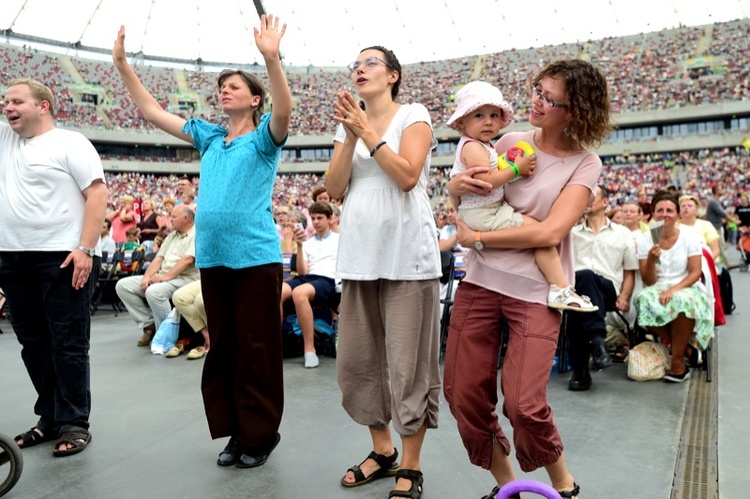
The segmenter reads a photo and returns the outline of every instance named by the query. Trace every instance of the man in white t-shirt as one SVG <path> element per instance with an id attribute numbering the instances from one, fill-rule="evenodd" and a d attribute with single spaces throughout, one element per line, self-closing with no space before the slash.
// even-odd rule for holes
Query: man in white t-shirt
<path id="1" fill-rule="evenodd" d="M 89 350 L 90 330 L 90 297 L 94 279 L 90 279 L 97 243 L 104 219 L 108 194 L 101 161 L 92 144 L 80 133 L 56 128 L 54 122 L 54 97 L 50 89 L 38 81 L 17 78 L 9 83 L 5 96 L 5 113 L 8 124 L 0 122 L 0 282 L 12 311 L 12 325 L 22 349 L 22 359 L 38 396 L 34 409 L 40 420 L 28 431 L 15 437 L 15 442 L 23 448 L 59 438 L 52 453 L 58 458 L 83 451 L 90 441 L 89 418 L 91 407 Z"/>
<path id="2" fill-rule="evenodd" d="M 297 244 L 297 276 L 283 283 L 280 304 L 283 317 L 284 303 L 291 298 L 294 303 L 303 338 L 305 363 L 305 368 L 316 368 L 319 364 L 314 343 L 314 319 L 312 306 L 329 306 L 336 296 L 335 281 L 335 273 L 338 248 L 339 235 L 329 229 L 333 209 L 327 202 L 316 202 L 308 208 L 315 233 L 310 239 L 305 240 L 303 229 L 295 229 L 295 240 Z"/>

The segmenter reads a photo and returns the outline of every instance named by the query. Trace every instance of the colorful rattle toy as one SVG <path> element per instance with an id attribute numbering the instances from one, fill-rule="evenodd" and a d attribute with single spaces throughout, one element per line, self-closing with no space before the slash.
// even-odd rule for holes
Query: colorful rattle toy
<path id="1" fill-rule="evenodd" d="M 536 153 L 534 149 L 529 143 L 523 141 L 519 141 L 505 153 L 498 157 L 498 169 L 502 170 L 510 167 L 517 171 L 517 168 L 515 162 L 518 157 L 528 157 Z"/>

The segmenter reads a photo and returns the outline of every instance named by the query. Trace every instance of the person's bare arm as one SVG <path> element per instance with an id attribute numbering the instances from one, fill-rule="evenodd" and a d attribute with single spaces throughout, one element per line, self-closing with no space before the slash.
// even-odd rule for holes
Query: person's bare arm
<path id="1" fill-rule="evenodd" d="M 621 293 L 617 296 L 615 307 L 622 312 L 627 312 L 630 307 L 630 299 L 634 288 L 635 278 L 635 270 L 625 270 L 624 273 Z"/>
<path id="2" fill-rule="evenodd" d="M 347 188 L 351 177 L 352 167 L 352 159 L 357 140 L 357 136 L 350 136 L 348 132 L 344 143 L 339 142 L 335 142 L 328 172 L 325 177 L 325 184 L 327 192 L 334 198 L 343 198 Z"/>
<path id="3" fill-rule="evenodd" d="M 494 248 L 531 248 L 554 247 L 560 244 L 580 218 L 587 204 L 591 193 L 590 189 L 582 185 L 570 185 L 564 188 L 553 204 L 547 217 L 538 224 L 527 224 L 497 231 L 483 232 L 481 238 L 485 247 Z M 470 247 L 474 242 L 476 232 L 459 220 L 457 233 L 459 243 L 465 247 Z"/>
<path id="4" fill-rule="evenodd" d="M 448 238 L 444 239 L 439 239 L 439 247 L 440 251 L 452 251 L 457 243 L 457 237 L 454 233 L 454 235 Z"/>
<path id="5" fill-rule="evenodd" d="M 279 144 L 286 138 L 288 131 L 292 110 L 292 100 L 291 95 L 279 56 L 280 42 L 286 30 L 286 23 L 279 28 L 279 18 L 272 15 L 262 15 L 260 21 L 260 28 L 254 28 L 255 43 L 264 58 L 269 81 L 269 88 L 273 103 L 269 127 L 271 135 L 274 141 Z"/>
<path id="6" fill-rule="evenodd" d="M 453 176 L 447 185 L 447 189 L 452 203 L 457 209 L 461 202 L 460 197 L 466 194 L 486 195 L 493 189 L 492 184 L 478 178 L 479 174 L 485 173 L 489 171 L 489 166 L 481 166 L 477 167 L 471 167 Z"/>
<path id="7" fill-rule="evenodd" d="M 688 275 L 678 283 L 661 293 L 659 297 L 660 303 L 665 306 L 669 303 L 676 293 L 681 290 L 691 286 L 699 280 L 702 274 L 701 263 L 702 255 L 697 255 L 688 257 L 687 267 L 688 271 Z"/>
<path id="8" fill-rule="evenodd" d="M 478 142 L 467 142 L 462 149 L 462 162 L 466 165 L 486 167 L 489 168 L 489 155 L 485 148 Z M 494 189 L 504 186 L 516 178 L 515 171 L 511 168 L 506 168 L 502 169 L 490 169 L 485 173 L 474 174 L 474 178 L 490 183 Z M 530 175 L 536 167 L 536 157 L 519 157 L 515 163 L 520 175 Z"/>
<path id="9" fill-rule="evenodd" d="M 721 252 L 720 250 L 719 239 L 717 239 L 708 244 L 708 245 L 711 251 L 712 255 L 715 260 L 719 257 Z"/>
<path id="10" fill-rule="evenodd" d="M 125 27 L 121 26 L 112 51 L 113 62 L 121 77 L 124 84 L 137 106 L 149 122 L 167 133 L 192 144 L 192 137 L 182 132 L 186 120 L 165 110 L 161 106 L 142 84 L 127 62 L 124 45 L 125 35 Z"/>
<path id="11" fill-rule="evenodd" d="M 108 190 L 106 185 L 98 178 L 88 187 L 82 191 L 85 198 L 84 219 L 80 241 L 80 245 L 86 248 L 92 248 L 96 246 L 104 219 L 107 204 Z M 92 267 L 92 258 L 76 248 L 69 254 L 61 265 L 61 268 L 65 268 L 72 262 L 74 267 L 71 285 L 76 289 L 80 289 L 87 283 Z"/>
<path id="12" fill-rule="evenodd" d="M 120 220 L 125 223 L 132 222 L 135 218 L 134 214 L 132 209 L 126 208 L 124 208 L 120 210 Z"/>
<path id="13" fill-rule="evenodd" d="M 195 257 L 191 255 L 185 255 L 179 259 L 170 270 L 161 275 L 154 275 L 151 279 L 152 282 L 162 282 L 171 280 L 176 278 L 195 264 Z"/>
<path id="14" fill-rule="evenodd" d="M 648 286 L 653 285 L 656 281 L 658 276 L 657 275 L 656 265 L 658 261 L 661 250 L 657 243 L 649 249 L 646 259 L 639 260 L 639 266 L 643 283 Z"/>
<path id="15" fill-rule="evenodd" d="M 419 180 L 424 163 L 430 151 L 432 139 L 432 133 L 429 123 L 419 122 L 409 126 L 403 131 L 398 154 L 386 143 L 377 150 L 373 156 L 379 166 L 398 186 L 402 191 L 407 192 L 414 188 Z M 383 139 L 369 122 L 367 116 L 349 92 L 343 92 L 337 96 L 337 100 L 334 104 L 337 113 L 334 119 L 345 126 L 348 136 L 350 132 L 361 140 L 369 150 L 374 150 Z M 338 198 L 338 189 L 330 194 Z M 349 150 L 353 152 L 353 143 Z M 347 160 L 351 163 L 351 155 Z"/>
<path id="16" fill-rule="evenodd" d="M 305 234 L 303 230 L 299 229 L 295 229 L 294 233 L 294 237 L 297 244 L 297 250 L 296 269 L 298 275 L 307 275 L 309 272 L 309 267 L 308 262 L 305 257 L 303 247 L 305 239 Z"/>

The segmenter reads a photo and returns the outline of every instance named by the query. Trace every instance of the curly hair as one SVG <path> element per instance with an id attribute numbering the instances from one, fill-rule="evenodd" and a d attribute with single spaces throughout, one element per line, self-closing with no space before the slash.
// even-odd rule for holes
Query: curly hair
<path id="1" fill-rule="evenodd" d="M 582 145 L 597 147 L 604 141 L 614 128 L 611 119 L 611 107 L 607 83 L 601 71 L 590 63 L 582 60 L 559 60 L 549 64 L 534 77 L 533 82 L 534 87 L 543 79 L 547 77 L 562 80 L 567 94 L 569 103 L 568 111 L 571 115 L 570 134 Z"/>

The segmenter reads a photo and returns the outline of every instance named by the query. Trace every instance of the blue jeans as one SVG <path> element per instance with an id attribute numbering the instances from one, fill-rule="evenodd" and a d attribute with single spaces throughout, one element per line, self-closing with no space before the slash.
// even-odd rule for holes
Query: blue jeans
<path id="1" fill-rule="evenodd" d="M 73 263 L 63 269 L 59 267 L 70 252 L 37 252 L 0 252 L 0 286 L 6 294 L 11 313 L 12 325 L 22 349 L 21 355 L 38 397 L 34 409 L 39 418 L 38 426 L 44 431 L 62 432 L 77 428 L 88 429 L 91 404 L 89 352 L 90 330 L 90 299 L 94 278 L 90 278 L 86 286 L 79 290 L 74 289 L 72 284 Z"/>

